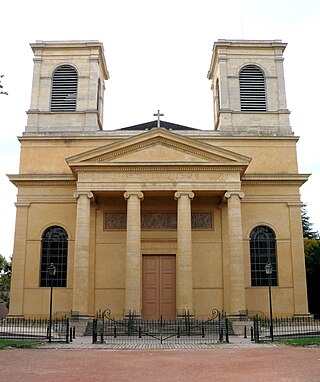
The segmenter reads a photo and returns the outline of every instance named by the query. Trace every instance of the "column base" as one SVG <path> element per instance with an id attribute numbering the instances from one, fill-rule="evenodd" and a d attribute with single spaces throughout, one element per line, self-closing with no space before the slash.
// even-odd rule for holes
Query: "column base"
<path id="1" fill-rule="evenodd" d="M 80 313 L 75 311 L 72 311 L 70 317 L 72 321 L 77 321 L 93 319 L 94 317 L 93 315 L 85 314 Z"/>
<path id="2" fill-rule="evenodd" d="M 13 314 L 9 314 L 5 317 L 11 319 L 23 319 L 25 318 L 24 315 L 17 315 Z"/>
<path id="3" fill-rule="evenodd" d="M 127 319 L 131 318 L 138 319 L 142 319 L 142 313 L 141 309 L 124 309 L 123 314 L 123 318 Z"/>
<path id="4" fill-rule="evenodd" d="M 313 314 L 309 313 L 296 313 L 292 316 L 295 318 L 312 318 L 313 316 Z"/>

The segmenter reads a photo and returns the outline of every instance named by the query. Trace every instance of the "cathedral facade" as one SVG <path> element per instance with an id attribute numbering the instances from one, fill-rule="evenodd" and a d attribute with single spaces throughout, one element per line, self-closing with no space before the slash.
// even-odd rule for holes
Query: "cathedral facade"
<path id="1" fill-rule="evenodd" d="M 286 101 L 283 67 L 283 55 L 286 45 L 279 40 L 218 40 L 214 45 L 208 76 L 213 94 L 214 125 L 212 130 L 201 130 L 160 120 L 159 111 L 157 120 L 117 130 L 103 130 L 103 110 L 105 81 L 109 78 L 102 43 L 95 41 L 38 41 L 31 45 L 34 55 L 34 69 L 31 101 L 25 133 L 18 138 L 21 144 L 20 171 L 8 177 L 18 189 L 10 310 L 10 317 L 44 317 L 48 315 L 49 288 L 53 283 L 53 312 L 69 312 L 84 318 L 93 317 L 98 310 L 109 308 L 114 316 L 121 317 L 130 311 L 146 319 L 174 319 L 177 315 L 189 312 L 198 317 L 207 317 L 213 308 L 225 311 L 227 315 L 269 313 L 268 284 L 272 284 L 273 310 L 275 317 L 308 314 L 299 188 L 308 179 L 308 174 L 299 174 L 296 151 L 297 137 L 292 133 Z M 50 264 L 54 264 L 57 274 L 51 279 L 47 271 Z M 267 264 L 273 265 L 270 277 L 264 269 Z"/>

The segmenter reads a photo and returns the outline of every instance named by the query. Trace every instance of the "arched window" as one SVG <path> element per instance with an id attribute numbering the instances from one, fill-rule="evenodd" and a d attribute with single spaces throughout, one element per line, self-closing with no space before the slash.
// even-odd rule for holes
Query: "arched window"
<path id="1" fill-rule="evenodd" d="M 76 111 L 77 94 L 78 80 L 78 75 L 76 69 L 70 65 L 60 65 L 54 72 L 52 77 L 51 100 L 50 110 L 59 112 L 63 111 L 68 112 L 72 111 Z"/>
<path id="2" fill-rule="evenodd" d="M 67 273 L 68 242 L 68 236 L 66 231 L 62 227 L 56 226 L 51 226 L 44 232 L 42 236 L 41 251 L 41 260 L 40 283 L 40 287 L 46 287 L 50 286 L 50 280 L 48 274 L 48 267 L 50 263 L 54 264 L 56 268 L 56 274 L 53 278 L 53 286 L 58 287 L 66 287 Z"/>
<path id="3" fill-rule="evenodd" d="M 241 70 L 239 74 L 240 97 L 241 111 L 266 111 L 266 98 L 265 81 L 265 77 L 263 72 L 258 66 L 254 65 L 245 65 Z"/>
<path id="4" fill-rule="evenodd" d="M 273 286 L 278 285 L 277 276 L 277 269 L 276 246 L 276 240 L 275 235 L 272 229 L 266 226 L 257 226 L 251 231 L 250 238 L 250 248 L 251 270 L 251 286 L 268 286 L 268 276 L 265 271 L 265 266 L 269 261 L 272 265 L 273 269 L 271 277 L 271 281 Z"/>

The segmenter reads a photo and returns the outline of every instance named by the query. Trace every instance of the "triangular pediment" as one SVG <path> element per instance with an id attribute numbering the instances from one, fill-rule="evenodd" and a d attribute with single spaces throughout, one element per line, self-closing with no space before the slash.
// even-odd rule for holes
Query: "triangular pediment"
<path id="1" fill-rule="evenodd" d="M 107 166 L 122 165 L 155 165 L 159 164 L 164 165 L 198 165 L 202 164 L 231 165 L 248 165 L 251 159 L 241 155 L 219 147 L 213 146 L 185 136 L 167 131 L 157 128 L 112 144 L 110 144 L 67 158 L 67 162 L 70 167 Z"/>

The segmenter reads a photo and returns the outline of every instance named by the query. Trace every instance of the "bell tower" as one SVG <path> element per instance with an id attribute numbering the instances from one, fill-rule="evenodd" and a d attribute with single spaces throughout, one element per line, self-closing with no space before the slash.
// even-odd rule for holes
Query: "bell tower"
<path id="1" fill-rule="evenodd" d="M 30 45 L 34 53 L 34 67 L 30 110 L 27 111 L 28 119 L 25 134 L 29 135 L 45 133 L 55 134 L 72 133 L 88 133 L 102 130 L 103 118 L 104 84 L 109 77 L 104 55 L 103 44 L 97 41 L 39 41 Z"/>
<path id="2" fill-rule="evenodd" d="M 236 132 L 244 134 L 292 135 L 289 119 L 290 112 L 287 108 L 283 67 L 283 55 L 286 45 L 279 40 L 219 40 L 214 44 L 211 63 L 207 77 L 212 81 L 212 87 L 214 102 L 214 111 L 215 129 L 224 132 Z"/>

